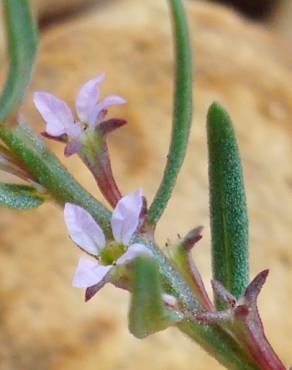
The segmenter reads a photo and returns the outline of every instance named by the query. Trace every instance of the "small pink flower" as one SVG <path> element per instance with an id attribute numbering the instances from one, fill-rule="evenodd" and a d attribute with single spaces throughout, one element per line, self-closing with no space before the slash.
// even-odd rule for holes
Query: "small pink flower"
<path id="1" fill-rule="evenodd" d="M 118 265 L 126 264 L 142 253 L 150 254 L 149 250 L 142 244 L 138 243 L 131 244 L 131 240 L 138 227 L 140 215 L 143 205 L 143 201 L 142 190 L 138 190 L 127 195 L 119 200 L 113 212 L 111 222 L 112 231 L 116 242 L 126 247 L 124 253 L 117 258 L 112 264 L 105 265 L 96 260 L 90 260 L 84 257 L 81 257 L 73 278 L 73 286 L 79 288 L 87 288 L 87 301 L 101 287 L 105 284 L 112 270 Z M 66 203 L 64 211 L 65 222 L 70 235 L 72 239 L 78 246 L 89 254 L 98 257 L 106 246 L 106 241 L 105 236 L 102 230 L 89 213 L 81 207 L 70 203 Z"/>
<path id="2" fill-rule="evenodd" d="M 107 112 L 106 108 L 111 105 L 126 103 L 126 100 L 121 97 L 115 95 L 107 97 L 99 102 L 99 86 L 106 76 L 101 74 L 94 79 L 87 81 L 80 89 L 76 97 L 76 110 L 78 118 L 78 122 L 74 120 L 71 110 L 66 103 L 53 95 L 46 92 L 35 92 L 33 97 L 34 103 L 46 123 L 45 133 L 50 136 L 58 138 L 66 134 L 70 140 L 79 138 L 84 131 L 84 124 L 87 130 L 96 127 L 105 116 Z"/>

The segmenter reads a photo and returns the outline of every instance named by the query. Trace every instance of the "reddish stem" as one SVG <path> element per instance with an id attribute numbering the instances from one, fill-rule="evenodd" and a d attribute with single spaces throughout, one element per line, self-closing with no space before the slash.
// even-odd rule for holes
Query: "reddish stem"
<path id="1" fill-rule="evenodd" d="M 79 152 L 80 157 L 92 173 L 97 183 L 100 190 L 105 198 L 113 208 L 114 208 L 122 196 L 113 176 L 109 154 L 106 140 L 107 134 L 127 123 L 126 121 L 121 119 L 110 119 L 110 120 L 102 122 L 96 127 L 94 132 L 91 132 L 90 136 L 87 137 L 88 140 L 83 148 Z"/>
<path id="2" fill-rule="evenodd" d="M 106 143 L 103 139 L 102 153 L 95 153 L 95 159 L 94 164 L 87 156 L 81 155 L 82 159 L 93 175 L 101 192 L 110 205 L 114 208 L 121 197 L 121 193 L 118 188 L 113 176 L 111 165 L 108 153 L 108 148 Z"/>

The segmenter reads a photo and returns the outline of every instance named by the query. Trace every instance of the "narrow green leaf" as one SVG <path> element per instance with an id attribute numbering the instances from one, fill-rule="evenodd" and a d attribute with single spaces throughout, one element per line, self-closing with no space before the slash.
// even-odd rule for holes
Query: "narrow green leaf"
<path id="1" fill-rule="evenodd" d="M 13 184 L 0 183 L 0 206 L 5 206 L 10 208 L 19 209 L 30 209 L 39 207 L 45 200 L 45 196 L 35 190 L 33 187 L 25 185 Z"/>
<path id="2" fill-rule="evenodd" d="M 179 312 L 167 310 L 164 305 L 162 298 L 162 292 L 157 264 L 155 260 L 147 256 L 140 256 L 135 261 L 133 269 L 132 296 L 129 317 L 129 329 L 132 334 L 138 338 L 143 338 L 158 331 L 162 330 L 174 324 L 181 319 Z"/>
<path id="3" fill-rule="evenodd" d="M 7 48 L 10 65 L 8 76 L 0 99 L 0 122 L 2 122 L 17 110 L 25 94 L 27 86 L 30 81 L 31 71 L 37 48 L 37 36 L 35 24 L 30 11 L 28 0 L 2 0 L 2 3 L 7 43 Z"/>
<path id="4" fill-rule="evenodd" d="M 209 109 L 207 123 L 209 162 L 210 201 L 212 248 L 213 278 L 221 282 L 234 296 L 238 297 L 242 294 L 248 283 L 249 270 L 248 253 L 248 221 L 244 185 L 239 151 L 231 121 L 228 115 L 220 105 L 213 103 Z"/>
<path id="5" fill-rule="evenodd" d="M 166 207 L 174 187 L 185 156 L 190 131 L 192 112 L 192 57 L 187 22 L 183 6 L 181 0 L 169 0 L 169 4 L 173 20 L 173 30 L 175 42 L 176 60 L 176 68 L 175 93 L 172 132 L 172 136 L 163 177 L 159 188 L 149 209 L 149 223 L 156 224 Z"/>
<path id="6" fill-rule="evenodd" d="M 209 298 L 207 293 L 199 271 L 196 266 L 193 260 L 192 253 L 192 249 L 197 242 L 201 239 L 201 235 L 202 227 L 198 227 L 198 228 L 191 230 L 184 238 L 179 240 L 179 242 L 173 245 L 167 247 L 167 254 L 174 265 L 178 270 L 187 282 L 192 289 L 196 297 L 203 307 L 211 311 L 214 308 Z"/>

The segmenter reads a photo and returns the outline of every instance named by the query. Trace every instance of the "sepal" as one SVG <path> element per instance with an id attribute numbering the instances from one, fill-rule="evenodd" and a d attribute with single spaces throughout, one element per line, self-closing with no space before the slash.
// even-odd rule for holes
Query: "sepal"
<path id="1" fill-rule="evenodd" d="M 127 122 L 126 120 L 122 119 L 113 118 L 106 121 L 101 122 L 97 127 L 96 125 L 96 130 L 100 132 L 104 135 L 106 135 L 125 125 Z"/>
<path id="2" fill-rule="evenodd" d="M 183 319 L 183 314 L 177 310 L 173 309 L 169 309 L 169 298 L 165 304 L 164 302 L 163 295 L 158 268 L 154 259 L 147 256 L 139 256 L 134 262 L 132 274 L 132 295 L 129 316 L 129 330 L 134 336 L 141 339 L 175 324 Z"/>

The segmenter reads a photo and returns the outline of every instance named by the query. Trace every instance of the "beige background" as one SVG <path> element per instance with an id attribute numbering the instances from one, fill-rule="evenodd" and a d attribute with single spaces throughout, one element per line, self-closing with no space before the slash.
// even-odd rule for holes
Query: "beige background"
<path id="1" fill-rule="evenodd" d="M 291 165 L 292 153 L 291 122 L 292 110 L 291 73 L 292 57 L 290 45 L 261 26 L 254 25 L 222 7 L 185 0 L 190 24 L 194 54 L 194 95 L 195 111 L 188 155 L 173 198 L 158 228 L 157 238 L 162 246 L 167 238 L 175 240 L 177 231 L 182 234 L 198 224 L 205 225 L 204 237 L 194 254 L 209 290 L 210 270 L 210 241 L 208 223 L 208 194 L 205 119 L 208 106 L 214 100 L 221 102 L 228 110 L 233 118 L 242 154 L 250 218 L 251 276 L 267 267 L 272 270 L 259 302 L 268 337 L 287 365 L 292 363 L 291 346 L 292 270 L 292 172 Z M 128 294 L 108 286 L 89 303 L 84 304 L 82 291 L 71 288 L 71 278 L 80 253 L 72 244 L 66 235 L 61 212 L 52 205 L 46 205 L 34 211 L 17 213 L 2 208 L 0 217 L 0 370 L 124 370 L 145 369 L 162 370 L 217 369 L 222 368 L 187 338 L 173 328 L 142 341 L 134 339 L 127 331 Z M 128 99 L 128 105 L 111 110 L 111 115 L 127 118 L 128 126 L 114 134 L 110 142 L 114 169 L 119 183 L 125 193 L 142 185 L 150 201 L 159 182 L 167 151 L 170 128 L 173 60 L 171 36 L 166 1 L 107 0 L 63 20 L 52 21 L 43 28 L 39 57 L 31 87 L 23 112 L 38 131 L 42 130 L 43 124 L 31 101 L 31 91 L 36 90 L 47 90 L 73 104 L 76 91 L 82 83 L 102 71 L 106 71 L 107 77 L 101 94 L 117 93 Z M 63 159 L 61 145 L 50 143 L 65 163 L 88 189 L 100 197 L 90 174 L 75 157 Z"/>

